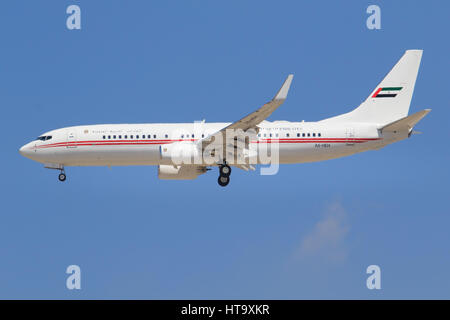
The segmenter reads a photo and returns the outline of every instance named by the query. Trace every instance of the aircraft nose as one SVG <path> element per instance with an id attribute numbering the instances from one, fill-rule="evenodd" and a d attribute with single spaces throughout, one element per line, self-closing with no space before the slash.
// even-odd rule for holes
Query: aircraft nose
<path id="1" fill-rule="evenodd" d="M 23 156 L 27 157 L 30 153 L 31 150 L 30 149 L 29 144 L 26 144 L 19 149 L 19 153 Z"/>

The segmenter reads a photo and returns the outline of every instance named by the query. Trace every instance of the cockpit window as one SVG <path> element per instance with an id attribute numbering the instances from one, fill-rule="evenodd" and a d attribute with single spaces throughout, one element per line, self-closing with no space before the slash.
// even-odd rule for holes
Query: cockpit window
<path id="1" fill-rule="evenodd" d="M 52 139 L 52 136 L 40 136 L 35 140 L 39 140 L 44 141 Z"/>

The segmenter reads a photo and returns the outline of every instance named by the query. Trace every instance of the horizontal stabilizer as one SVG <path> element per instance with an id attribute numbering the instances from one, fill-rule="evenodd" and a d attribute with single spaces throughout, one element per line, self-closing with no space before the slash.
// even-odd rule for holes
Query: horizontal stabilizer
<path id="1" fill-rule="evenodd" d="M 411 115 L 398 120 L 391 123 L 382 127 L 381 130 L 384 131 L 394 132 L 395 131 L 410 130 L 424 117 L 432 110 L 430 109 L 426 109 L 415 113 Z"/>

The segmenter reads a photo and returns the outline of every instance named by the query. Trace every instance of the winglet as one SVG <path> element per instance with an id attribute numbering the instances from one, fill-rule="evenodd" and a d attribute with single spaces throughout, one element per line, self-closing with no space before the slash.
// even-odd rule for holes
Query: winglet
<path id="1" fill-rule="evenodd" d="M 288 92 L 292 81 L 293 79 L 293 74 L 289 74 L 285 81 L 283 85 L 276 95 L 273 100 L 285 100 L 287 97 Z"/>

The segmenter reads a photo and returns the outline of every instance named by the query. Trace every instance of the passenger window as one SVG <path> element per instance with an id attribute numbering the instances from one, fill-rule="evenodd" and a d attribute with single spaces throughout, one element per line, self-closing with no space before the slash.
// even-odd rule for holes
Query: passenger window
<path id="1" fill-rule="evenodd" d="M 165 134 L 165 138 L 168 138 L 168 136 L 169 135 Z"/>
<path id="2" fill-rule="evenodd" d="M 314 137 L 317 135 L 314 133 L 311 135 Z"/>
<path id="3" fill-rule="evenodd" d="M 127 135 L 126 136 L 125 134 L 124 139 L 127 139 Z"/>
<path id="4" fill-rule="evenodd" d="M 321 137 L 321 133 L 318 133 L 318 137 Z"/>
<path id="5" fill-rule="evenodd" d="M 272 134 L 270 132 L 269 136 L 272 137 Z"/>
<path id="6" fill-rule="evenodd" d="M 108 135 L 108 139 L 111 139 L 111 137 L 112 136 Z"/>
<path id="7" fill-rule="evenodd" d="M 287 132 L 286 137 L 289 137 L 289 133 L 288 134 Z"/>
<path id="8" fill-rule="evenodd" d="M 152 135 L 154 136 L 152 137 L 156 139 L 157 137 L 157 135 Z"/>
<path id="9" fill-rule="evenodd" d="M 119 135 L 119 139 L 122 139 L 122 137 L 123 136 Z"/>
<path id="10" fill-rule="evenodd" d="M 182 140 L 184 137 L 184 135 L 181 135 Z"/>
<path id="11" fill-rule="evenodd" d="M 116 135 L 113 135 L 113 139 L 116 139 Z"/>
<path id="12" fill-rule="evenodd" d="M 305 137 L 305 133 L 302 133 L 302 137 Z"/>
<path id="13" fill-rule="evenodd" d="M 103 135 L 103 139 L 106 139 L 106 137 L 107 136 Z"/>
<path id="14" fill-rule="evenodd" d="M 202 138 L 204 138 L 204 134 L 202 134 Z"/>
<path id="15" fill-rule="evenodd" d="M 266 134 L 264 134 L 264 137 L 266 137 Z"/>
<path id="16" fill-rule="evenodd" d="M 307 133 L 307 136 L 310 137 L 310 133 Z"/>
<path id="17" fill-rule="evenodd" d="M 134 136 L 132 135 L 130 135 L 130 139 L 133 139 Z"/>

